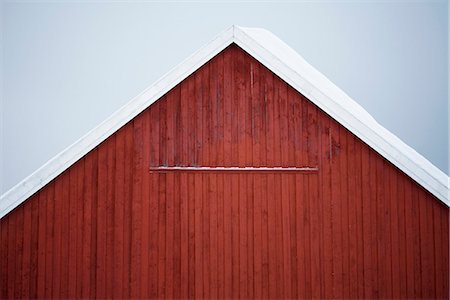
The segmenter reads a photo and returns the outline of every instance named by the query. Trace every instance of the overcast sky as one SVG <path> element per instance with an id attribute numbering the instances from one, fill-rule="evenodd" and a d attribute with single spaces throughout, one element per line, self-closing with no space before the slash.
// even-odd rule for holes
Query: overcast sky
<path id="1" fill-rule="evenodd" d="M 47 1 L 1 1 L 2 66 L 1 149 L 0 194 L 9 189 L 98 124 L 120 107 L 230 25 L 266 28 L 277 35 L 367 110 L 383 125 L 445 172 L 449 173 L 448 88 L 448 1 L 416 1 L 280 1 L 252 3 L 159 2 Z"/>

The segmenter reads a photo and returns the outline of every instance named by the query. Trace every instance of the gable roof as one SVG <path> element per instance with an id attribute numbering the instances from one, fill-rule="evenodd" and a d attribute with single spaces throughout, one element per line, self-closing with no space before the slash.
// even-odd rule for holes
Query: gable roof
<path id="1" fill-rule="evenodd" d="M 217 36 L 209 43 L 200 49 L 114 113 L 107 119 L 23 180 L 0 197 L 0 219 L 39 190 L 116 131 L 216 55 L 233 43 L 239 46 L 345 127 L 439 199 L 448 206 L 450 206 L 449 196 L 450 192 L 450 179 L 447 175 L 385 128 L 376 122 L 371 115 L 323 75 L 310 65 L 295 51 L 267 30 L 256 28 L 247 28 L 232 26 Z"/>

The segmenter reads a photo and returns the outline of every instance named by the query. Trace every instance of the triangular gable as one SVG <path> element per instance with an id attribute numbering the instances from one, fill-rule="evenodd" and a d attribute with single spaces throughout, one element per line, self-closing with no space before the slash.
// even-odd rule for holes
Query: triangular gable
<path id="1" fill-rule="evenodd" d="M 113 114 L 106 120 L 45 164 L 1 196 L 0 201 L 0 219 L 35 193 L 128 122 L 199 68 L 204 64 L 231 44 L 235 43 L 345 127 L 448 206 L 450 206 L 449 195 L 450 180 L 447 175 L 385 128 L 376 122 L 371 115 L 323 75 L 305 61 L 300 55 L 271 33 L 263 29 L 233 26 L 220 34 L 210 42 L 173 69 L 152 85 Z"/>

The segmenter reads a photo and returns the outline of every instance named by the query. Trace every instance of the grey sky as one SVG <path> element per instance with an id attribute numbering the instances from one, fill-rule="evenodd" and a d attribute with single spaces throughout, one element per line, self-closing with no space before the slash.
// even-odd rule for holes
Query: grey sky
<path id="1" fill-rule="evenodd" d="M 103 2 L 69 1 L 17 2 L 2 2 L 1 18 L 2 48 L 2 125 L 1 179 L 1 193 L 10 188 L 105 119 L 112 113 L 220 32 L 233 24 L 251 27 L 262 27 L 272 31 L 371 113 L 377 120 L 445 172 L 449 173 L 448 146 L 448 84 L 448 1 L 322 1 L 315 3 L 308 1 L 299 2 L 223 3 Z"/>

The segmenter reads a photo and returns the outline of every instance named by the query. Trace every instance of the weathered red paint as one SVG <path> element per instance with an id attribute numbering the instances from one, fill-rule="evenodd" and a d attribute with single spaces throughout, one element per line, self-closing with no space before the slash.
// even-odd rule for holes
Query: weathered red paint
<path id="1" fill-rule="evenodd" d="M 267 69 L 233 44 L 181 83 L 0 221 L 0 298 L 158 298 L 263 298 L 449 298 L 449 209 L 408 177 Z M 265 167 L 317 167 L 318 171 L 293 173 L 273 172 L 150 172 L 150 166 Z"/>

